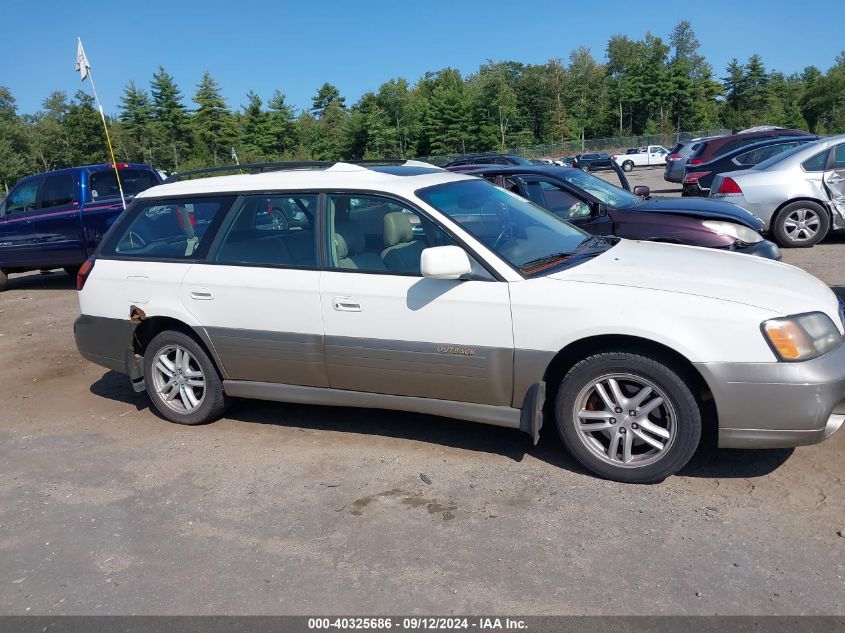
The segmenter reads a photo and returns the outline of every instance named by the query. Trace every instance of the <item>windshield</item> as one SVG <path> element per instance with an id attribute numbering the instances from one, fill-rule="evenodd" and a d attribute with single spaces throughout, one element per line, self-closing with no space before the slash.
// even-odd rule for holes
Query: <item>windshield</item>
<path id="1" fill-rule="evenodd" d="M 573 185 L 589 193 L 606 205 L 617 208 L 625 208 L 633 206 L 642 201 L 639 197 L 602 179 L 580 170 L 574 170 L 556 174 L 561 178 Z"/>
<path id="2" fill-rule="evenodd" d="M 802 144 L 795 147 L 775 155 L 755 165 L 752 169 L 759 170 L 765 169 L 799 152 L 808 148 L 807 144 Z"/>
<path id="3" fill-rule="evenodd" d="M 506 261 L 527 275 L 547 269 L 551 265 L 567 261 L 589 242 L 600 251 L 589 251 L 594 254 L 605 251 L 608 245 L 592 243 L 587 234 L 540 207 L 522 198 L 482 180 L 452 182 L 423 189 L 416 192 L 418 197 L 454 221 Z"/>

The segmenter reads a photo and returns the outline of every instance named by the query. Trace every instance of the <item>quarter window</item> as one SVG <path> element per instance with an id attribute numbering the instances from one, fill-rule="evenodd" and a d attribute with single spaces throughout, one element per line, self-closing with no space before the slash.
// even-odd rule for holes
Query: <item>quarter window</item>
<path id="1" fill-rule="evenodd" d="M 835 146 L 834 151 L 834 160 L 832 169 L 845 169 L 845 143 Z"/>
<path id="2" fill-rule="evenodd" d="M 174 200 L 145 200 L 133 209 L 133 216 L 130 222 L 116 233 L 116 237 L 103 251 L 104 255 L 150 259 L 196 259 L 203 248 L 207 248 L 206 238 L 213 221 L 231 205 L 232 197 L 214 198 L 189 198 Z"/>
<path id="3" fill-rule="evenodd" d="M 220 263 L 243 264 L 270 267 L 317 268 L 318 264 L 314 218 L 317 210 L 317 195 L 261 195 L 242 198 L 233 212 L 233 218 L 213 259 Z"/>
<path id="4" fill-rule="evenodd" d="M 73 201 L 75 186 L 74 179 L 72 174 L 58 174 L 45 177 L 42 189 L 41 208 L 47 208 L 68 205 Z"/>
<path id="5" fill-rule="evenodd" d="M 827 162 L 830 149 L 825 149 L 825 150 L 816 154 L 802 163 L 803 169 L 808 172 L 819 172 L 824 171 Z"/>

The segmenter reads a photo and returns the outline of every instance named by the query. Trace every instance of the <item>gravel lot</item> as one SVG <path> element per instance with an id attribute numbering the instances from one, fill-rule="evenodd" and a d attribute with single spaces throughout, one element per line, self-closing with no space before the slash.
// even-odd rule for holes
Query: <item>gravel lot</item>
<path id="1" fill-rule="evenodd" d="M 178 427 L 156 416 L 123 377 L 81 360 L 72 341 L 72 323 L 79 311 L 71 280 L 62 274 L 15 276 L 0 300 L 0 614 L 410 613 L 638 614 L 845 614 L 845 504 L 842 493 L 845 431 L 821 445 L 796 449 L 748 452 L 702 448 L 682 474 L 653 486 L 626 486 L 593 478 L 572 462 L 549 427 L 537 447 L 516 431 L 405 413 L 252 402 L 239 403 L 224 420 L 203 427 Z M 785 261 L 804 267 L 833 286 L 845 286 L 845 243 L 838 236 L 811 250 L 785 252 Z M 632 172 L 631 183 L 666 189 L 659 169 Z"/>

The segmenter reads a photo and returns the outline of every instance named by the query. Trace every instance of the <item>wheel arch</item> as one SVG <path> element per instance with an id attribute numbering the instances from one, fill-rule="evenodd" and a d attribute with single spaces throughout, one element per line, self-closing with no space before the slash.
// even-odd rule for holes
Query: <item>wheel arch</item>
<path id="1" fill-rule="evenodd" d="M 702 441 L 715 445 L 718 428 L 718 417 L 712 390 L 704 377 L 697 369 L 694 364 L 678 351 L 662 343 L 649 339 L 631 335 L 610 334 L 589 336 L 570 343 L 556 353 L 547 366 L 543 375 L 543 380 L 546 385 L 546 394 L 544 406 L 545 414 L 549 419 L 553 419 L 553 410 L 559 386 L 566 373 L 578 362 L 593 354 L 610 351 L 622 351 L 645 354 L 656 357 L 665 362 L 678 371 L 687 379 L 700 407 L 703 427 Z"/>
<path id="2" fill-rule="evenodd" d="M 798 196 L 785 201 L 778 206 L 773 214 L 769 223 L 769 230 L 771 231 L 781 212 L 789 205 L 798 202 L 812 202 L 821 206 L 827 214 L 830 222 L 830 227 L 832 228 L 833 219 L 831 210 L 825 201 L 811 196 Z"/>
<path id="3" fill-rule="evenodd" d="M 143 357 L 149 344 L 155 336 L 165 331 L 176 331 L 191 337 L 203 350 L 210 358 L 221 378 L 226 380 L 227 376 L 218 356 L 210 340 L 201 328 L 195 328 L 176 318 L 167 316 L 154 316 L 144 318 L 135 328 L 132 339 L 133 352 L 137 355 Z"/>

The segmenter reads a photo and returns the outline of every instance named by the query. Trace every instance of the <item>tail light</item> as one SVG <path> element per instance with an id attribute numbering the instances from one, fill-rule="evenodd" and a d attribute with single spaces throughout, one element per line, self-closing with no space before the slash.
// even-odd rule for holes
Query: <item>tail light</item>
<path id="1" fill-rule="evenodd" d="M 109 165 L 110 168 L 115 169 L 115 168 L 119 169 L 128 168 L 130 165 L 127 163 L 117 163 Z"/>
<path id="2" fill-rule="evenodd" d="M 729 177 L 725 177 L 721 182 L 719 187 L 717 193 L 723 195 L 737 195 L 742 194 L 742 190 L 733 178 Z"/>
<path id="3" fill-rule="evenodd" d="M 78 270 L 76 281 L 77 290 L 81 292 L 86 282 L 88 277 L 93 269 L 95 262 L 94 258 L 88 258 Z"/>
<path id="4" fill-rule="evenodd" d="M 681 155 L 677 153 L 672 153 L 674 154 L 670 154 L 667 158 L 667 160 L 678 160 L 682 158 L 682 156 Z"/>
<path id="5" fill-rule="evenodd" d="M 693 158 L 694 159 L 689 159 L 687 162 L 688 165 L 695 165 L 702 164 L 705 162 L 701 159 Z"/>
<path id="6" fill-rule="evenodd" d="M 702 178 L 712 173 L 708 171 L 700 171 L 698 172 L 693 172 L 686 174 L 683 180 L 684 184 L 696 184 L 700 178 Z"/>

